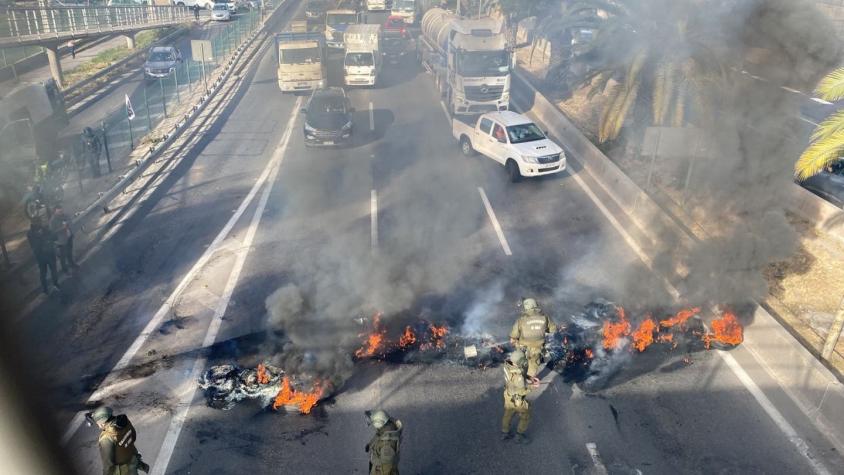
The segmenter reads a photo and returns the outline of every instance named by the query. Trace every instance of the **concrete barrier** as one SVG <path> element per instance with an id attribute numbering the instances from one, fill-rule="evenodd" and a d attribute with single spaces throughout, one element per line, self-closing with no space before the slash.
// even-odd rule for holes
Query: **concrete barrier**
<path id="1" fill-rule="evenodd" d="M 803 412 L 840 450 L 844 445 L 844 384 L 761 306 L 757 306 L 752 324 L 745 329 L 743 346 L 751 352 L 759 363 Z M 570 122 L 560 110 L 533 87 L 521 72 L 514 75 L 512 94 L 514 102 L 558 139 L 567 151 L 569 160 L 575 162 L 598 183 L 624 213 L 634 221 L 650 239 L 651 243 L 638 243 L 645 252 L 653 252 L 666 236 L 655 235 L 648 223 L 657 222 L 661 233 L 669 233 L 684 246 L 693 244 L 695 239 L 689 232 L 680 226 Z M 809 198 L 821 199 L 795 185 L 795 187 L 809 196 L 796 192 L 794 205 L 806 206 L 805 210 L 817 216 L 816 207 L 825 210 L 821 216 L 829 223 L 841 216 Z"/>

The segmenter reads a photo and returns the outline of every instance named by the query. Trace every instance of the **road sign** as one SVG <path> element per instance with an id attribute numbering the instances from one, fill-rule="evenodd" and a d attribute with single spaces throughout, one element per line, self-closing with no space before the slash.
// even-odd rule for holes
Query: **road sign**
<path id="1" fill-rule="evenodd" d="M 213 61 L 213 50 L 211 41 L 207 40 L 191 40 L 191 52 L 193 61 L 201 62 L 202 61 Z"/>
<path id="2" fill-rule="evenodd" d="M 127 115 L 128 120 L 134 120 L 135 116 L 135 113 L 133 108 L 129 97 L 127 93 L 125 96 L 125 103 Z"/>

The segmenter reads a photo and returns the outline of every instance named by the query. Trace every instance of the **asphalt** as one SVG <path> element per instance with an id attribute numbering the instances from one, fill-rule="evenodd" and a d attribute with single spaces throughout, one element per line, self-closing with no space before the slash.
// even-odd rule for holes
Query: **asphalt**
<path id="1" fill-rule="evenodd" d="M 358 363 L 347 382 L 309 416 L 274 413 L 246 400 L 228 412 L 207 407 L 192 378 L 208 329 L 220 324 L 206 363 L 234 362 L 249 366 L 269 357 L 278 328 L 267 313 L 265 301 L 279 287 L 295 285 L 329 314 L 333 303 L 356 296 L 370 306 L 448 322 L 456 333 L 468 322 L 497 338 L 504 337 L 516 314 L 514 303 L 522 295 L 536 295 L 560 322 L 594 297 L 617 299 L 639 294 L 642 300 L 621 302 L 633 309 L 665 297 L 661 286 L 571 176 L 577 169 L 553 177 L 509 184 L 501 167 L 487 159 L 461 156 L 431 80 L 409 56 L 400 66 L 386 66 L 380 87 L 348 91 L 355 109 L 353 144 L 339 149 L 309 149 L 303 145 L 301 114 L 295 120 L 287 141 L 284 130 L 303 99 L 277 91 L 273 51 L 267 49 L 216 129 L 212 130 L 91 260 L 63 302 L 52 298 L 21 321 L 20 331 L 61 428 L 68 423 L 231 218 L 236 220 L 218 252 L 195 274 L 164 323 L 154 330 L 118 381 L 101 392 L 102 400 L 130 416 L 139 432 L 138 447 L 156 470 L 177 473 L 365 473 L 368 461 L 363 448 L 370 436 L 362 411 L 382 406 L 405 423 L 400 470 L 409 473 L 599 473 L 586 446 L 594 443 L 609 473 L 813 473 L 812 466 L 715 352 L 679 354 L 654 351 L 635 356 L 606 386 L 588 391 L 549 372 L 534 402 L 529 446 L 498 441 L 503 379 L 499 369 L 480 370 L 447 363 L 398 365 L 376 362 Z M 814 457 L 835 473 L 842 467 L 842 458 L 741 347 L 731 352 L 806 443 Z M 82 428 L 68 446 L 81 472 L 98 471 L 94 430 Z M 267 166 L 281 159 L 279 170 L 240 213 L 236 212 Z M 319 320 L 311 331 L 332 333 L 360 315 L 349 315 L 349 322 Z M 481 198 L 486 195 L 512 255 L 507 255 Z M 377 246 L 373 241 L 372 192 L 377 196 Z M 339 81 L 336 58 L 330 64 L 330 81 Z"/>

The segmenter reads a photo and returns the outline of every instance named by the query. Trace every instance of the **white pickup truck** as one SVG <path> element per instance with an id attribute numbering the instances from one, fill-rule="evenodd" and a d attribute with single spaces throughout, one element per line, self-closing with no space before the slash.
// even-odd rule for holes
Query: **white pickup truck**
<path id="1" fill-rule="evenodd" d="M 467 156 L 479 153 L 498 162 L 504 166 L 512 182 L 517 182 L 523 177 L 541 176 L 563 172 L 566 168 L 566 156 L 561 147 L 546 137 L 545 133 L 527 117 L 512 111 L 500 111 L 482 114 L 474 125 L 463 122 L 455 116 L 452 120 L 453 135 L 459 141 L 462 153 Z"/>

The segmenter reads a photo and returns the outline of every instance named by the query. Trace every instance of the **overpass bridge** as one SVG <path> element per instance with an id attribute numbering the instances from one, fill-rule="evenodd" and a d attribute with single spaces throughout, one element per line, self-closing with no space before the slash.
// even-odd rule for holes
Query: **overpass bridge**
<path id="1" fill-rule="evenodd" d="M 134 47 L 134 33 L 144 30 L 171 26 L 191 22 L 194 16 L 188 7 L 180 6 L 144 6 L 89 7 L 85 6 L 63 7 L 38 6 L 34 7 L 11 7 L 6 10 L 6 22 L 0 21 L 0 48 L 29 45 L 39 45 L 46 49 L 53 77 L 62 88 L 62 73 L 57 51 L 59 45 L 75 39 L 116 34 L 126 34 L 130 48 Z"/>

